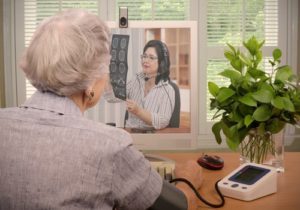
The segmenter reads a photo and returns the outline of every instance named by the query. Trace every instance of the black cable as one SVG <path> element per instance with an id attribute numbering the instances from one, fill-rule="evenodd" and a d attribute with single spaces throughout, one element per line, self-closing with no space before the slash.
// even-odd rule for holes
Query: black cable
<path id="1" fill-rule="evenodd" d="M 171 179 L 170 183 L 177 182 L 183 182 L 187 184 L 194 192 L 197 197 L 204 203 L 209 206 L 215 208 L 219 208 L 223 206 L 224 206 L 225 202 L 224 196 L 223 196 L 218 187 L 218 182 L 221 180 L 218 180 L 215 184 L 215 188 L 218 194 L 221 199 L 221 203 L 219 204 L 213 204 L 207 201 L 201 196 L 197 190 L 193 185 L 191 182 L 184 178 L 176 178 L 172 180 Z"/>

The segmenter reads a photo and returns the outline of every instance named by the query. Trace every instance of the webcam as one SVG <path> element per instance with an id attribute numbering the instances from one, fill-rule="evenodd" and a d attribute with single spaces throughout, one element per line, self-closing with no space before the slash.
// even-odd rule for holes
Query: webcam
<path id="1" fill-rule="evenodd" d="M 128 8 L 126 7 L 119 7 L 119 27 L 122 28 L 127 28 L 128 26 Z"/>

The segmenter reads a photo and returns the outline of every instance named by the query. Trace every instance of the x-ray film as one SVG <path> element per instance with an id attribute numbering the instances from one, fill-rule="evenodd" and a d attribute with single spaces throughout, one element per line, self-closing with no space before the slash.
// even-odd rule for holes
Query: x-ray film
<path id="1" fill-rule="evenodd" d="M 127 57 L 128 51 L 129 35 L 117 34 L 113 34 L 112 38 L 111 47 L 111 51 L 110 72 L 110 80 L 113 90 L 115 97 L 120 98 L 118 99 L 126 100 L 126 84 L 128 68 Z"/>

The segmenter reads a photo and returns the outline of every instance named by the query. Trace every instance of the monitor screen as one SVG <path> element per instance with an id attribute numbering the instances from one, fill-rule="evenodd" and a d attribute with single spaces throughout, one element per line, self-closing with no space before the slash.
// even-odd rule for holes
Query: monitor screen
<path id="1" fill-rule="evenodd" d="M 111 29 L 112 34 L 121 34 L 129 36 L 127 61 L 128 65 L 127 77 L 127 81 L 134 77 L 137 73 L 142 71 L 140 57 L 143 52 L 144 45 L 150 40 L 157 39 L 163 41 L 167 46 L 170 53 L 170 79 L 179 87 L 180 101 L 180 125 L 176 128 L 168 128 L 160 130 L 150 129 L 128 129 L 132 134 L 135 144 L 138 148 L 147 150 L 160 149 L 189 149 L 197 147 L 198 114 L 197 79 L 198 75 L 197 64 L 197 21 L 130 21 L 127 28 L 120 28 L 116 22 L 106 22 Z M 94 120 L 106 123 L 123 129 L 126 116 L 126 108 L 125 103 L 108 103 L 102 98 L 98 106 L 90 110 L 86 115 Z"/>

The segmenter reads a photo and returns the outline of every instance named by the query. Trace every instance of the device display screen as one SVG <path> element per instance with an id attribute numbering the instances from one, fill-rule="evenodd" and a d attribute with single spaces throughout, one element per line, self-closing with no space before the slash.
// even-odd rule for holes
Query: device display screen
<path id="1" fill-rule="evenodd" d="M 230 176 L 229 180 L 240 183 L 249 185 L 253 184 L 261 178 L 270 171 L 269 169 L 252 166 L 246 166 L 243 168 L 231 177 Z"/>

